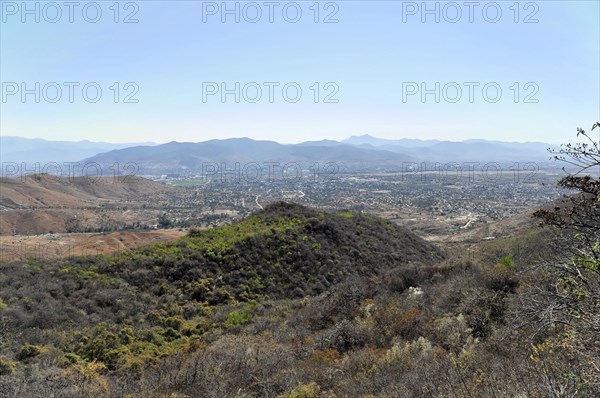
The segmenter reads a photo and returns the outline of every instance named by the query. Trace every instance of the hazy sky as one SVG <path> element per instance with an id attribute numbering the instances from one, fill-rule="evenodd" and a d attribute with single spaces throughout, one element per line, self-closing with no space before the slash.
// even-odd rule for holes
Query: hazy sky
<path id="1" fill-rule="evenodd" d="M 118 142 L 156 141 L 190 141 L 243 136 L 287 142 L 341 138 L 366 133 L 386 138 L 424 138 L 458 140 L 471 138 L 556 142 L 572 140 L 577 126 L 588 128 L 600 118 L 600 10 L 598 1 L 472 2 L 334 1 L 266 1 L 250 2 L 152 1 L 116 2 L 11 2 L 1 2 L 1 134 L 67 140 L 85 139 Z"/>

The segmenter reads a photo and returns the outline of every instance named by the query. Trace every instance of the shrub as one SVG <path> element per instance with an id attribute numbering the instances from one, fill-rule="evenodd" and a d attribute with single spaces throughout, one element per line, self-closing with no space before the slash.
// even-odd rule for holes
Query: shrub
<path id="1" fill-rule="evenodd" d="M 508 293 L 515 293 L 517 287 L 519 283 L 517 276 L 512 270 L 507 269 L 504 265 L 500 265 L 495 267 L 488 275 L 487 283 L 487 287 L 493 290 L 498 291 L 502 291 Z"/>
<path id="2" fill-rule="evenodd" d="M 240 311 L 234 310 L 228 314 L 225 324 L 226 327 L 238 326 L 243 325 L 249 322 L 251 318 L 251 314 L 245 310 Z"/>
<path id="3" fill-rule="evenodd" d="M 0 376 L 10 375 L 16 371 L 16 362 L 6 357 L 0 357 Z"/>
<path id="4" fill-rule="evenodd" d="M 277 398 L 318 398 L 322 396 L 320 387 L 316 383 L 312 382 L 309 384 L 304 384 L 299 386 L 290 392 L 281 395 Z"/>
<path id="5" fill-rule="evenodd" d="M 23 361 L 37 356 L 42 353 L 44 347 L 28 344 L 24 344 L 21 350 L 17 355 L 16 357 L 19 361 Z"/>
<path id="6" fill-rule="evenodd" d="M 509 254 L 505 256 L 500 260 L 500 264 L 507 268 L 511 270 L 515 268 L 515 263 L 514 263 L 512 254 Z"/>
<path id="7" fill-rule="evenodd" d="M 64 353 L 64 358 L 65 362 L 69 364 L 73 364 L 82 363 L 83 361 L 83 359 L 78 355 L 74 353 L 66 353 L 65 355 Z"/>
<path id="8" fill-rule="evenodd" d="M 165 327 L 175 329 L 173 330 L 180 331 L 183 323 L 183 319 L 180 317 L 170 317 L 166 319 L 165 319 L 164 323 Z"/>

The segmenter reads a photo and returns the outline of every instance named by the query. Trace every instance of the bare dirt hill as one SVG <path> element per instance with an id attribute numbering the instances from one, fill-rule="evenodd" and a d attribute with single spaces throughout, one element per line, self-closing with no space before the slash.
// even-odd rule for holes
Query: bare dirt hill
<path id="1" fill-rule="evenodd" d="M 79 208 L 97 204 L 99 200 L 103 199 L 116 201 L 123 200 L 138 200 L 140 195 L 150 195 L 158 192 L 174 190 L 173 188 L 144 178 L 132 176 L 122 177 L 84 177 L 64 178 L 47 175 L 34 175 L 16 179 L 4 178 L 0 180 L 1 187 L 0 198 L 0 209 L 51 207 L 58 207 Z"/>
<path id="2" fill-rule="evenodd" d="M 64 178 L 48 175 L 32 175 L 17 179 L 4 178 L 0 180 L 0 235 L 35 234 L 76 231 L 81 232 L 94 230 L 105 226 L 109 229 L 140 223 L 152 224 L 156 218 L 156 214 L 150 214 L 144 210 L 147 203 L 151 203 L 158 197 L 167 197 L 177 189 L 139 177 L 84 177 Z"/>

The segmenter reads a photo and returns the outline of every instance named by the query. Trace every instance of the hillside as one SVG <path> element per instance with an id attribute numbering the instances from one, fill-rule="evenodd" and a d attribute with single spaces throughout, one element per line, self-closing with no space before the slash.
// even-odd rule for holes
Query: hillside
<path id="1" fill-rule="evenodd" d="M 143 201 L 147 201 L 150 196 L 157 198 L 175 191 L 174 187 L 163 185 L 144 178 L 132 176 L 122 177 L 60 177 L 43 174 L 38 174 L 16 178 L 1 178 L 0 183 L 0 235 L 37 234 L 52 232 L 65 232 L 76 224 L 82 229 L 99 226 L 99 218 L 107 219 L 115 225 L 133 224 L 137 220 L 145 220 L 146 216 L 123 211 L 124 206 L 134 206 Z"/>
<path id="2" fill-rule="evenodd" d="M 396 267 L 412 264 L 432 264 L 444 258 L 436 247 L 404 229 L 382 219 L 345 212 L 333 214 L 317 212 L 301 206 L 282 202 L 270 206 L 239 223 L 204 231 L 192 231 L 189 237 L 124 254 L 117 261 L 118 267 L 106 269 L 139 289 L 155 289 L 158 281 L 172 281 L 173 285 L 195 300 L 218 304 L 232 300 L 243 301 L 264 297 L 279 298 L 292 298 L 321 293 L 331 286 L 353 276 L 378 276 Z M 160 267 L 149 268 L 144 265 L 156 258 L 160 259 Z M 138 278 L 141 269 L 145 269 L 144 278 Z M 195 288 L 188 284 L 195 283 Z"/>
<path id="3" fill-rule="evenodd" d="M 193 230 L 186 237 L 111 256 L 94 256 L 5 264 L 0 271 L 0 396 L 39 396 L 48 391 L 63 397 L 261 397 L 294 398 L 347 397 L 387 397 L 391 391 L 404 392 L 396 396 L 416 397 L 447 396 L 444 392 L 454 391 L 455 396 L 545 396 L 544 368 L 531 361 L 530 355 L 540 355 L 541 345 L 532 346 L 533 325 L 519 324 L 530 282 L 543 276 L 515 271 L 513 265 L 484 266 L 456 254 L 449 260 L 435 247 L 405 229 L 377 217 L 347 212 L 327 213 L 285 203 L 276 203 L 237 223 L 202 231 Z M 544 354 L 546 359 L 560 360 L 570 352 L 562 349 Z M 535 337 L 535 345 L 552 335 Z"/>
<path id="4" fill-rule="evenodd" d="M 2 189 L 0 193 L 0 208 L 11 209 L 49 207 L 79 208 L 98 204 L 101 199 L 117 201 L 122 200 L 135 199 L 142 195 L 148 195 L 158 191 L 166 191 L 173 188 L 140 177 L 130 176 L 117 178 L 111 177 L 61 177 L 44 174 L 36 174 L 17 178 L 2 178 L 0 182 Z"/>
<path id="5" fill-rule="evenodd" d="M 24 344 L 46 344 L 45 338 L 40 339 L 36 330 L 41 329 L 58 339 L 58 346 L 86 361 L 99 360 L 113 370 L 120 366 L 108 348 L 90 351 L 85 342 L 97 322 L 101 320 L 109 330 L 130 325 L 138 336 L 153 330 L 163 336 L 153 344 L 157 354 L 166 347 L 167 334 L 174 332 L 170 327 L 158 332 L 170 316 L 186 316 L 187 337 L 200 336 L 210 329 L 201 316 L 209 306 L 238 305 L 245 302 L 255 306 L 256 300 L 279 299 L 287 300 L 318 295 L 343 282 L 358 278 L 381 278 L 420 266 L 431 266 L 445 258 L 437 248 L 408 231 L 377 217 L 354 214 L 349 212 L 331 213 L 319 212 L 294 204 L 276 203 L 235 224 L 202 231 L 194 230 L 186 237 L 124 252 L 112 257 L 100 256 L 75 257 L 55 260 L 42 259 L 2 265 L 0 276 L 0 311 L 4 325 L 10 325 L 0 354 L 19 360 L 19 352 Z M 22 362 L 26 365 L 38 360 L 33 358 Z"/>

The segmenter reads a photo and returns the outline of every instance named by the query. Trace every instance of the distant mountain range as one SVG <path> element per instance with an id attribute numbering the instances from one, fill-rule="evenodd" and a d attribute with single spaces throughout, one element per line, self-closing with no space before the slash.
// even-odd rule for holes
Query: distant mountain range
<path id="1" fill-rule="evenodd" d="M 253 162 L 261 165 L 267 162 L 276 162 L 282 165 L 293 162 L 307 168 L 316 163 L 323 165 L 330 162 L 336 163 L 341 171 L 401 170 L 404 162 L 424 162 L 431 164 L 438 162 L 476 162 L 480 163 L 547 162 L 550 156 L 547 149 L 554 146 L 545 143 L 535 142 L 524 143 L 478 140 L 471 140 L 458 142 L 450 141 L 407 139 L 392 140 L 363 135 L 351 137 L 340 142 L 329 140 L 303 142 L 299 144 L 282 144 L 272 141 L 264 141 L 247 138 L 236 138 L 198 142 L 171 142 L 163 144 L 115 144 L 84 141 L 75 142 L 36 140 L 14 137 L 2 137 L 2 162 L 64 162 L 69 161 L 94 162 L 104 166 L 132 163 L 137 165 L 136 173 L 147 175 L 201 171 L 206 163 L 224 164 L 228 167 L 234 167 L 235 163 L 243 164 Z"/>
<path id="2" fill-rule="evenodd" d="M 415 159 L 408 155 L 379 148 L 363 148 L 333 141 L 317 142 L 307 142 L 300 144 L 283 145 L 273 141 L 259 141 L 246 138 L 231 138 L 233 139 L 213 140 L 196 143 L 172 142 L 154 146 L 138 146 L 106 152 L 84 160 L 84 162 L 94 162 L 104 165 L 118 163 L 122 165 L 128 162 L 136 163 L 142 174 L 202 170 L 203 165 L 210 163 L 224 164 L 229 168 L 233 168 L 236 163 L 245 164 L 254 162 L 260 165 L 269 162 L 275 162 L 283 166 L 288 163 L 295 163 L 307 168 L 316 163 L 323 165 L 333 161 L 343 170 L 354 170 L 380 168 L 390 168 Z"/>
<path id="3" fill-rule="evenodd" d="M 557 149 L 557 147 L 546 143 L 538 142 L 524 142 L 526 143 L 482 140 L 450 141 L 407 139 L 392 140 L 378 138 L 368 135 L 350 137 L 342 142 L 369 149 L 384 149 L 388 151 L 406 154 L 423 161 L 432 162 L 446 162 L 450 161 L 457 162 L 511 162 L 518 161 L 525 162 L 529 161 L 533 162 L 548 161 L 550 156 L 547 148 Z"/>
<path id="4" fill-rule="evenodd" d="M 374 137 L 368 134 L 358 136 L 353 136 L 341 141 L 341 142 L 353 145 L 360 145 L 383 146 L 389 145 L 397 147 L 412 148 L 432 146 L 443 141 L 435 140 L 405 139 L 392 140 L 390 139 L 385 139 Z"/>
<path id="5" fill-rule="evenodd" d="M 60 163 L 65 162 L 73 162 L 96 155 L 100 153 L 112 150 L 130 147 L 133 145 L 156 145 L 150 142 L 142 143 L 123 143 L 119 144 L 104 142 L 95 142 L 86 140 L 78 141 L 57 141 L 41 139 L 34 139 L 11 136 L 0 136 L 0 156 L 1 162 L 21 162 L 32 163 L 39 162 L 41 163 L 54 162 Z"/>

